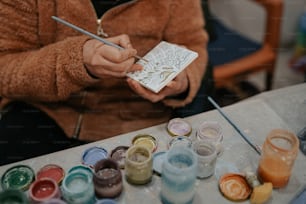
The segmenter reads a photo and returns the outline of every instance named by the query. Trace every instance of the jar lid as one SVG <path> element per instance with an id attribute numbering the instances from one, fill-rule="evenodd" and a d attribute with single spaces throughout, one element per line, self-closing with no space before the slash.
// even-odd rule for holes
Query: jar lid
<path id="1" fill-rule="evenodd" d="M 147 148 L 152 152 L 156 151 L 157 147 L 157 142 L 155 138 L 155 137 L 152 136 L 147 134 L 141 134 L 137 135 L 133 138 L 132 143 L 133 145 L 137 145 L 142 146 Z"/>
<path id="2" fill-rule="evenodd" d="M 168 123 L 167 128 L 168 133 L 172 136 L 189 136 L 191 134 L 192 130 L 192 128 L 190 124 L 181 118 L 173 118 L 175 119 L 171 119 Z"/>
<path id="3" fill-rule="evenodd" d="M 129 147 L 127 146 L 119 146 L 117 147 L 111 151 L 110 158 L 116 161 L 121 169 L 123 169 L 125 167 L 125 163 L 126 151 L 127 151 Z"/>
<path id="4" fill-rule="evenodd" d="M 91 147 L 87 149 L 86 149 L 83 154 L 82 159 L 82 163 L 85 165 L 89 166 L 93 168 L 97 161 L 107 158 L 107 154 L 108 154 L 107 150 L 101 147 Z"/>
<path id="5" fill-rule="evenodd" d="M 55 164 L 48 164 L 43 167 L 37 172 L 36 177 L 37 179 L 46 178 L 50 178 L 57 182 L 57 184 L 60 184 L 62 181 L 65 175 L 65 172 L 63 168 Z"/>
<path id="6" fill-rule="evenodd" d="M 236 173 L 226 173 L 220 178 L 219 183 L 219 188 L 223 195 L 228 199 L 234 201 L 242 201 L 247 199 L 250 195 L 252 190 L 250 186 L 248 184 L 246 179 L 243 175 Z"/>
<path id="7" fill-rule="evenodd" d="M 192 147 L 192 141 L 189 137 L 185 136 L 177 136 L 175 137 L 174 137 L 170 140 L 168 145 L 169 147 L 170 148 L 174 146 L 178 146 L 190 148 Z"/>
<path id="8" fill-rule="evenodd" d="M 24 165 L 19 165 L 12 167 L 6 171 L 3 175 L 1 179 L 1 184 L 3 189 L 16 189 L 20 190 L 25 191 L 29 188 L 30 184 L 34 181 L 35 177 L 35 174 L 32 168 L 28 166 Z"/>
<path id="9" fill-rule="evenodd" d="M 168 152 L 164 151 L 161 151 L 163 152 L 158 152 L 153 154 L 153 168 L 154 172 L 155 172 L 159 175 L 163 174 L 162 173 L 162 165 L 164 161 L 166 158 L 166 153 Z"/>

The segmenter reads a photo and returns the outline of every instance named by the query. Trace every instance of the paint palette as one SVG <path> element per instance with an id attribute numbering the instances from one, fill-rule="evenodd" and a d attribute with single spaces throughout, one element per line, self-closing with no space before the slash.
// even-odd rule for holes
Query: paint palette
<path id="1" fill-rule="evenodd" d="M 139 60 L 137 63 L 142 65 L 144 69 L 143 70 L 130 73 L 127 74 L 127 76 L 137 81 L 145 87 L 153 92 L 157 93 L 163 88 L 172 80 L 182 71 L 194 60 L 198 57 L 198 54 L 195 52 L 180 46 L 168 42 L 162 41 L 148 53 L 143 57 L 149 62 L 144 62 L 143 60 Z"/>

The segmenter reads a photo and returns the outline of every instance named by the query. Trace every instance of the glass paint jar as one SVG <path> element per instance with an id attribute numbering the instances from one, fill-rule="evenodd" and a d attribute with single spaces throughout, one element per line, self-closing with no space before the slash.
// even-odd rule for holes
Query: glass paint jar
<path id="1" fill-rule="evenodd" d="M 4 204 L 5 203 L 23 204 L 29 204 L 29 201 L 25 193 L 20 190 L 14 189 L 8 189 L 1 192 L 0 193 L 0 203 Z"/>
<path id="2" fill-rule="evenodd" d="M 129 183 L 138 185 L 143 184 L 149 183 L 151 181 L 153 172 L 153 162 L 151 150 L 147 148 L 142 146 L 134 145 L 129 148 L 126 153 L 125 169 L 125 173 L 126 179 Z"/>
<path id="3" fill-rule="evenodd" d="M 198 141 L 204 141 L 208 142 L 213 143 L 216 147 L 218 154 L 222 151 L 222 147 L 221 143 L 223 139 L 223 135 L 221 126 L 220 125 L 217 121 L 205 121 L 199 126 L 196 133 L 196 137 Z"/>
<path id="4" fill-rule="evenodd" d="M 65 201 L 69 204 L 94 204 L 96 200 L 95 195 L 92 175 L 89 171 L 81 169 L 76 169 L 67 174 L 64 179 L 62 183 L 61 189 L 62 191 L 62 195 Z"/>
<path id="5" fill-rule="evenodd" d="M 95 164 L 94 170 L 95 170 L 93 177 L 93 180 L 95 191 L 96 196 L 99 198 L 113 198 L 119 196 L 122 191 L 123 187 L 121 170 L 120 169 L 118 163 L 111 159 L 104 159 L 99 161 Z"/>
<path id="6" fill-rule="evenodd" d="M 215 170 L 216 163 L 217 157 L 217 150 L 214 144 L 212 143 L 207 142 L 203 141 L 199 141 L 193 145 L 193 149 L 197 155 L 198 159 L 198 168 L 197 177 L 203 179 L 201 178 L 205 178 L 209 177 L 214 174 Z"/>
<path id="7" fill-rule="evenodd" d="M 292 133 L 286 130 L 280 129 L 273 129 L 268 135 L 263 145 L 262 152 L 257 171 L 259 180 L 263 182 L 271 182 L 274 188 L 280 188 L 286 186 L 289 181 L 291 175 L 291 171 L 293 167 L 298 152 L 299 142 L 298 138 Z"/>
<path id="8" fill-rule="evenodd" d="M 163 162 L 162 166 L 161 189 L 161 199 L 163 203 L 174 203 L 179 204 L 192 203 L 193 198 L 195 193 L 195 185 L 197 173 L 197 156 L 194 151 L 190 148 L 182 147 L 173 147 L 167 152 L 166 158 Z"/>
<path id="9" fill-rule="evenodd" d="M 54 198 L 58 198 L 58 200 L 61 196 L 61 194 L 57 181 L 51 178 L 45 177 L 43 178 L 41 178 L 32 183 L 29 190 L 29 197 L 32 204 L 38 204 L 49 200 Z"/>

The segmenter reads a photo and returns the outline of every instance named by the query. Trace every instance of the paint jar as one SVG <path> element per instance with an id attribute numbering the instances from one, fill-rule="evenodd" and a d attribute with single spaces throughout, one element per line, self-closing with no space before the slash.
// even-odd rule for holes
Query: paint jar
<path id="1" fill-rule="evenodd" d="M 189 137 L 183 136 L 176 136 L 172 138 L 171 137 L 171 141 L 170 139 L 168 146 L 168 149 L 173 147 L 176 146 L 191 148 L 192 148 L 192 143 L 193 143 L 191 139 Z"/>
<path id="2" fill-rule="evenodd" d="M 116 204 L 118 203 L 114 200 L 110 199 L 102 199 L 100 200 L 96 200 L 98 201 L 94 204 Z"/>
<path id="3" fill-rule="evenodd" d="M 263 145 L 261 158 L 260 158 L 258 167 L 257 171 L 259 180 L 263 182 L 271 182 L 274 188 L 280 188 L 286 186 L 289 181 L 292 169 L 298 152 L 299 142 L 296 136 L 292 133 L 286 130 L 280 129 L 274 129 L 267 136 Z"/>
<path id="4" fill-rule="evenodd" d="M 57 181 L 54 181 L 56 180 L 49 178 L 45 177 L 40 179 L 39 179 L 32 183 L 29 190 L 29 198 L 32 204 L 38 204 L 45 201 L 49 200 L 53 198 L 60 198 L 61 195 L 59 187 Z"/>
<path id="5" fill-rule="evenodd" d="M 108 152 L 107 150 L 102 147 L 99 147 L 95 146 L 87 149 L 83 152 L 82 159 L 82 164 L 90 167 L 93 168 L 96 162 L 100 161 L 99 160 L 107 158 Z"/>
<path id="6" fill-rule="evenodd" d="M 68 204 L 66 202 L 58 198 L 54 198 L 52 199 L 51 199 L 42 203 L 43 204 Z"/>
<path id="7" fill-rule="evenodd" d="M 126 151 L 127 151 L 129 147 L 127 146 L 117 146 L 116 148 L 112 150 L 110 154 L 110 158 L 116 161 L 121 169 L 124 169 L 125 165 L 125 161 Z"/>
<path id="8" fill-rule="evenodd" d="M 25 194 L 25 193 L 20 190 L 14 189 L 8 189 L 1 192 L 0 193 L 0 203 L 3 204 L 12 204 L 10 203 L 19 204 L 29 204 L 29 201 Z"/>
<path id="9" fill-rule="evenodd" d="M 92 168 L 89 167 L 84 165 L 78 165 L 71 167 L 68 171 L 68 173 L 71 173 L 75 171 L 84 171 L 91 175 L 93 175 L 93 171 Z"/>
<path id="10" fill-rule="evenodd" d="M 158 144 L 158 143 L 155 137 L 151 135 L 147 134 L 138 134 L 140 135 L 136 135 L 132 140 L 132 145 L 136 145 L 143 146 L 147 148 L 152 152 L 155 152 L 157 148 Z"/>
<path id="11" fill-rule="evenodd" d="M 193 145 L 193 149 L 196 154 L 197 154 L 198 162 L 198 166 L 197 177 L 200 178 L 206 178 L 214 174 L 216 164 L 217 156 L 217 150 L 214 144 L 204 141 L 199 141 Z"/>
<path id="12" fill-rule="evenodd" d="M 202 123 L 197 130 L 196 135 L 197 140 L 202 141 L 210 142 L 214 144 L 216 146 L 218 154 L 222 151 L 222 147 L 221 143 L 223 139 L 223 135 L 221 126 L 220 125 L 217 121 L 206 121 Z"/>
<path id="13" fill-rule="evenodd" d="M 46 178 L 44 177 L 50 178 L 54 180 L 60 185 L 65 175 L 65 171 L 64 170 L 61 166 L 54 164 L 49 164 L 44 166 L 37 172 L 36 177 L 36 179 Z"/>
<path id="14" fill-rule="evenodd" d="M 161 199 L 163 203 L 174 203 L 179 204 L 192 203 L 193 198 L 195 193 L 195 186 L 197 171 L 197 156 L 193 150 L 189 148 L 179 147 L 172 147 L 168 152 L 164 161 L 162 165 L 161 190 Z"/>
<path id="15" fill-rule="evenodd" d="M 92 179 L 92 175 L 89 171 L 82 169 L 78 170 L 77 168 L 66 175 L 62 183 L 61 189 L 62 191 L 62 195 L 65 201 L 69 204 L 91 204 L 95 203 L 95 198 L 94 187 Z"/>
<path id="16" fill-rule="evenodd" d="M 24 165 L 17 165 L 10 168 L 5 172 L 1 178 L 1 185 L 3 190 L 8 189 L 15 189 L 19 190 L 24 191 L 28 190 L 31 184 L 35 179 L 35 175 L 34 171 L 30 166 Z"/>
<path id="17" fill-rule="evenodd" d="M 98 198 L 113 198 L 119 196 L 122 191 L 123 187 L 122 180 L 122 175 L 118 163 L 111 159 L 104 159 L 99 161 L 95 164 L 94 170 L 95 170 L 93 178 L 94 187 L 95 189 L 95 193 Z"/>
<path id="18" fill-rule="evenodd" d="M 170 136 L 188 136 L 190 135 L 192 131 L 192 127 L 190 123 L 186 121 L 182 118 L 174 118 L 170 120 L 167 125 L 167 130 Z"/>
<path id="19" fill-rule="evenodd" d="M 142 146 L 135 145 L 130 147 L 127 151 L 126 155 L 125 168 L 125 172 L 126 180 L 131 184 L 145 184 L 151 181 L 153 170 L 153 162 L 151 150 L 143 146 Z"/>

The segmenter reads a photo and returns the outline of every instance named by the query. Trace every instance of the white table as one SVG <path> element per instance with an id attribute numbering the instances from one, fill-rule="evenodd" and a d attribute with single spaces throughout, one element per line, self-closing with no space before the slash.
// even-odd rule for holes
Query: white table
<path id="1" fill-rule="evenodd" d="M 223 108 L 224 112 L 254 141 L 261 146 L 263 143 L 267 134 L 273 129 L 278 128 L 287 129 L 296 133 L 306 126 L 306 83 L 263 93 L 238 103 Z M 233 203 L 221 195 L 218 188 L 217 179 L 220 172 L 225 174 L 224 165 L 230 165 L 242 170 L 246 167 L 256 168 L 258 160 L 258 155 L 241 137 L 225 119 L 215 110 L 186 118 L 184 119 L 192 124 L 193 130 L 191 136 L 194 137 L 197 127 L 204 121 L 217 121 L 221 124 L 224 135 L 224 138 L 222 142 L 224 149 L 223 153 L 218 157 L 216 174 L 206 179 L 197 180 L 196 187 L 196 193 L 193 204 L 212 203 Z M 9 168 L 18 164 L 30 165 L 36 172 L 43 166 L 50 163 L 60 165 L 66 170 L 81 163 L 81 157 L 84 150 L 93 146 L 99 146 L 103 147 L 109 151 L 120 145 L 131 145 L 131 140 L 135 135 L 144 133 L 153 135 L 158 141 L 158 147 L 157 151 L 163 151 L 167 149 L 168 142 L 171 138 L 166 131 L 166 124 L 160 125 L 121 135 L 108 139 L 54 153 L 15 163 L 0 167 L 0 177 Z M 151 183 L 140 186 L 134 186 L 129 184 L 124 180 L 124 191 L 116 201 L 123 204 L 137 203 L 156 204 L 161 203 L 159 195 L 160 191 L 160 176 L 154 175 Z M 288 203 L 293 197 L 306 183 L 306 158 L 300 151 L 295 163 L 289 184 L 285 188 L 274 190 L 272 197 L 269 203 Z M 239 203 L 250 203 L 248 201 Z"/>

